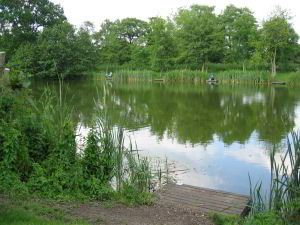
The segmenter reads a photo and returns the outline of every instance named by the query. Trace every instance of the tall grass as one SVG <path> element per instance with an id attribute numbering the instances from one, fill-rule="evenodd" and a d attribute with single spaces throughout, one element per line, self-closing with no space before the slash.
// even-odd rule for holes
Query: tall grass
<path id="1" fill-rule="evenodd" d="M 198 70 L 193 71 L 187 70 L 175 70 L 171 71 L 168 71 L 163 74 L 163 79 L 164 77 L 165 81 L 169 81 L 173 82 L 175 81 L 188 82 L 202 82 L 208 79 L 208 73 L 206 72 L 202 72 Z"/>
<path id="2" fill-rule="evenodd" d="M 278 73 L 278 74 L 275 79 L 276 81 L 287 82 L 288 82 L 288 84 L 292 86 L 295 85 L 299 85 L 300 83 L 300 69 L 299 71 L 293 72 L 282 73 Z"/>
<path id="3" fill-rule="evenodd" d="M 270 81 L 269 72 L 267 71 L 250 71 L 232 70 L 228 70 L 230 71 L 225 71 L 217 73 L 217 79 L 221 81 L 221 82 L 240 83 L 258 83 L 256 84 L 262 83 L 266 83 Z"/>
<path id="4" fill-rule="evenodd" d="M 275 161 L 275 151 L 272 152 L 270 156 L 271 172 L 271 182 L 270 186 L 269 195 L 267 198 L 262 196 L 261 189 L 261 183 L 256 184 L 254 188 L 250 187 L 250 193 L 252 201 L 251 207 L 251 211 L 252 215 L 268 211 L 274 211 L 277 215 L 281 216 L 283 220 L 288 221 L 291 223 L 295 223 L 296 221 L 300 222 L 300 133 L 292 132 L 290 138 L 288 138 L 288 145 L 287 150 L 285 154 L 281 159 L 279 163 Z"/>
<path id="5" fill-rule="evenodd" d="M 120 81 L 154 81 L 157 79 L 161 79 L 165 82 L 204 82 L 209 78 L 209 74 L 206 70 L 205 72 L 198 70 L 174 70 L 162 72 L 157 72 L 146 70 L 140 71 L 136 70 L 118 70 L 113 73 L 113 80 Z M 267 71 L 253 71 L 231 70 L 224 71 L 215 73 L 216 78 L 219 82 L 230 83 L 257 83 L 257 84 L 270 82 L 272 80 L 269 75 L 270 73 Z M 94 73 L 94 77 L 98 77 L 101 79 L 105 79 L 106 72 L 100 72 L 98 73 Z"/>

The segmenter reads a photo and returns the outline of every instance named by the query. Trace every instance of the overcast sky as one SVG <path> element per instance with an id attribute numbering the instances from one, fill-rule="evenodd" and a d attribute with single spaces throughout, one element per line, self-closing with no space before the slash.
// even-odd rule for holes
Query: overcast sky
<path id="1" fill-rule="evenodd" d="M 226 6 L 226 5 L 233 4 L 238 7 L 247 7 L 252 11 L 259 22 L 267 18 L 274 8 L 275 5 L 278 5 L 285 9 L 289 9 L 293 18 L 292 22 L 295 30 L 300 36 L 300 14 L 296 14 L 300 12 L 300 0 L 247 0 L 249 1 L 241 0 L 146 0 L 148 1 L 140 0 L 50 0 L 53 2 L 62 6 L 70 23 L 79 26 L 85 21 L 90 21 L 94 23 L 98 29 L 101 23 L 106 19 L 114 20 L 129 17 L 134 17 L 139 19 L 146 20 L 150 17 L 159 16 L 165 18 L 176 12 L 179 7 L 187 7 L 193 4 L 216 6 L 216 13 L 220 13 Z"/>

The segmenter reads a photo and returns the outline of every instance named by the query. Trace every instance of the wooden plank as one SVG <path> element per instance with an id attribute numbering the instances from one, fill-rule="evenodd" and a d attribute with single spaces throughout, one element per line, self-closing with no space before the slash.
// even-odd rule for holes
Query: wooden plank
<path id="1" fill-rule="evenodd" d="M 249 196 L 245 195 L 238 194 L 230 192 L 226 192 L 221 190 L 217 190 L 206 188 L 201 187 L 197 187 L 189 185 L 184 184 L 182 185 L 174 185 L 176 188 L 176 186 L 180 186 L 193 189 L 200 191 L 208 191 L 213 192 L 217 194 L 230 195 L 234 197 L 238 197 L 249 198 Z"/>
<path id="2" fill-rule="evenodd" d="M 195 189 L 189 189 L 178 185 L 176 186 L 166 187 L 168 188 L 163 191 L 166 191 L 170 193 L 181 193 L 199 196 L 205 196 L 209 198 L 217 199 L 219 201 L 230 202 L 234 201 L 239 202 L 247 202 L 249 198 L 248 196 L 239 195 L 235 196 L 233 193 L 229 193 L 227 194 L 223 192 L 222 193 L 218 192 L 208 191 L 204 189 L 202 190 L 201 188 Z"/>
<path id="3" fill-rule="evenodd" d="M 207 209 L 218 212 L 229 211 L 235 212 L 235 214 L 240 214 L 243 210 L 245 207 L 245 205 L 242 205 L 238 206 L 233 204 L 231 205 L 220 205 L 215 203 L 205 202 L 199 202 L 196 200 L 183 201 L 182 198 L 177 198 L 173 196 L 169 197 L 170 196 L 166 196 L 161 200 L 169 200 L 175 202 L 179 204 L 182 204 L 193 207 L 197 207 L 200 210 L 205 208 L 206 209 Z"/>
<path id="4" fill-rule="evenodd" d="M 241 209 L 237 209 L 229 207 L 221 207 L 223 208 L 217 207 L 212 207 L 207 205 L 199 204 L 188 204 L 180 200 L 165 198 L 161 199 L 161 202 L 168 203 L 176 206 L 183 207 L 189 209 L 193 209 L 198 211 L 207 212 L 214 212 L 227 214 L 240 215 L 242 211 Z"/>
<path id="5" fill-rule="evenodd" d="M 176 196 L 184 198 L 198 199 L 204 201 L 208 201 L 214 203 L 226 205 L 231 204 L 236 204 L 240 205 L 247 204 L 249 201 L 249 199 L 237 199 L 229 197 L 221 197 L 199 193 L 198 195 L 196 194 L 189 194 L 191 193 L 184 191 L 186 190 L 177 190 L 176 192 L 172 191 L 171 192 L 167 192 L 161 195 Z"/>
<path id="6" fill-rule="evenodd" d="M 183 202 L 189 203 L 193 204 L 191 203 L 201 204 L 214 207 L 220 207 L 222 208 L 227 207 L 240 208 L 238 209 L 246 207 L 248 202 L 244 201 L 246 202 L 224 202 L 216 200 L 211 201 L 213 200 L 210 199 L 193 197 L 194 196 L 187 196 L 189 195 L 184 196 L 183 193 L 181 196 L 177 195 L 173 195 L 168 193 L 165 194 L 161 196 L 167 198 L 169 198 L 178 199 Z"/>
<path id="7" fill-rule="evenodd" d="M 218 83 L 220 81 L 218 80 L 206 80 L 207 83 Z"/>
<path id="8" fill-rule="evenodd" d="M 277 85 L 275 84 L 280 85 L 284 85 L 288 83 L 286 82 L 271 82 L 271 84 L 274 84 Z"/>
<path id="9" fill-rule="evenodd" d="M 164 199 L 160 201 L 162 202 L 161 203 L 179 207 L 187 209 L 190 209 L 198 212 L 211 213 L 219 213 L 233 215 L 239 215 L 241 214 L 241 210 L 239 209 L 225 208 L 225 207 L 221 209 L 219 208 L 213 208 L 201 205 L 197 205 L 193 204 L 193 205 L 180 202 L 173 199 Z"/>
<path id="10" fill-rule="evenodd" d="M 230 198 L 232 198 L 243 201 L 249 199 L 249 196 L 236 194 L 228 192 L 228 193 L 226 192 L 209 189 L 201 188 L 197 188 L 199 187 L 194 188 L 190 186 L 178 185 L 174 185 L 172 186 L 166 186 L 167 189 L 168 187 L 168 191 L 181 190 L 199 195 L 201 193 L 205 195 L 220 197 L 220 198 L 224 197 L 225 199 Z"/>
<path id="11" fill-rule="evenodd" d="M 170 193 L 166 193 L 161 196 L 167 196 L 177 198 L 181 198 L 183 201 L 192 202 L 196 201 L 202 203 L 216 205 L 229 206 L 233 205 L 241 207 L 241 206 L 245 207 L 248 203 L 248 200 L 242 201 L 235 201 L 233 200 L 229 201 L 225 201 L 222 199 L 214 198 L 214 196 L 210 197 L 204 196 L 194 196 L 186 194 L 183 192 L 178 194 Z"/>
<path id="12" fill-rule="evenodd" d="M 243 195 L 222 191 L 205 188 L 196 187 L 188 185 L 184 185 L 168 184 L 163 189 L 158 192 L 160 198 L 160 202 L 165 203 L 171 204 L 179 207 L 183 207 L 189 209 L 212 213 L 213 212 L 219 213 L 239 215 L 243 214 L 247 211 L 246 209 L 249 202 L 249 196 Z"/>

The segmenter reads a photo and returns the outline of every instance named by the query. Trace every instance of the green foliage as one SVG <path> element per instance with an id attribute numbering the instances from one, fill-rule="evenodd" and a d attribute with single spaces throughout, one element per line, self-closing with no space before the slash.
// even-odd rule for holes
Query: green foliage
<path id="1" fill-rule="evenodd" d="M 99 180 L 102 183 L 106 184 L 111 180 L 114 175 L 113 170 L 115 166 L 115 159 L 114 161 L 115 153 L 115 147 L 113 141 L 112 133 L 107 130 L 102 129 L 98 133 L 96 129 L 92 129 L 88 134 L 86 147 L 85 147 L 82 161 L 86 178 L 88 178 L 92 176 Z"/>
<path id="2" fill-rule="evenodd" d="M 272 76 L 275 77 L 277 69 L 276 65 L 280 57 L 284 62 L 284 58 L 289 54 L 284 52 L 288 49 L 290 49 L 290 53 L 293 52 L 292 49 L 296 48 L 297 43 L 298 39 L 298 35 L 297 35 L 289 22 L 289 17 L 286 12 L 287 11 L 280 9 L 282 8 L 277 8 L 271 17 L 267 20 L 263 22 L 263 28 L 259 31 L 260 33 L 259 39 L 256 42 L 256 49 L 257 53 L 262 55 L 267 61 L 271 63 Z"/>
<path id="3" fill-rule="evenodd" d="M 26 75 L 21 71 L 17 69 L 13 69 L 9 71 L 8 78 L 8 85 L 12 87 L 13 89 L 22 88 L 23 86 L 23 82 L 25 81 L 26 77 Z"/>
<path id="4" fill-rule="evenodd" d="M 225 45 L 225 62 L 239 62 L 243 63 L 248 60 L 254 51 L 254 47 L 252 41 L 257 37 L 257 31 L 256 20 L 254 17 L 252 12 L 247 8 L 238 8 L 233 5 L 227 6 L 222 15 L 220 15 L 221 20 L 224 27 Z"/>
<path id="5" fill-rule="evenodd" d="M 86 145 L 82 155 L 78 153 L 74 134 L 75 128 L 72 121 L 72 110 L 64 104 L 64 98 L 55 96 L 52 91 L 46 89 L 43 95 L 39 101 L 33 101 L 24 89 L 20 97 L 15 93 L 5 89 L 0 89 L 4 95 L 0 95 L 0 112 L 3 116 L 0 120 L 0 193 L 30 195 L 46 198 L 69 200 L 74 198 L 79 199 L 85 198 L 102 200 L 115 199 L 132 204 L 150 204 L 152 197 L 151 192 L 152 178 L 150 165 L 148 159 L 140 158 L 132 148 L 128 149 L 124 147 L 124 133 L 121 128 L 116 131 L 111 127 L 97 120 L 94 128 L 92 128 L 88 136 Z M 116 191 L 111 187 L 115 179 L 117 187 Z"/>
<path id="6" fill-rule="evenodd" d="M 134 18 L 127 18 L 113 21 L 107 20 L 103 22 L 99 31 L 95 31 L 92 23 L 86 22 L 77 30 L 67 23 L 61 7 L 46 0 L 38 1 L 27 1 L 23 0 L 13 4 L 3 0 L 0 10 L 1 18 L 0 23 L 2 28 L 0 32 L 0 49 L 8 52 L 8 57 L 11 69 L 36 76 L 52 78 L 80 75 L 88 71 L 95 70 L 97 65 L 99 70 L 106 72 L 120 70 L 151 70 L 157 72 L 164 72 L 172 70 L 197 70 L 213 72 L 228 70 L 270 70 L 274 78 L 277 71 L 296 71 L 299 64 L 299 52 L 298 36 L 289 22 L 290 17 L 285 10 L 279 9 L 267 20 L 263 22 L 263 27 L 259 28 L 252 12 L 247 8 L 239 8 L 233 5 L 228 5 L 221 14 L 217 15 L 212 6 L 193 5 L 188 8 L 180 8 L 173 17 L 166 20 L 158 17 L 153 17 L 147 22 Z"/>
<path id="7" fill-rule="evenodd" d="M 0 34 L 0 49 L 5 49 L 8 53 L 8 60 L 17 48 L 22 44 L 28 42 L 34 43 L 36 41 L 39 31 L 44 28 L 51 27 L 62 22 L 66 20 L 63 10 L 60 6 L 53 3 L 48 0 L 39 0 L 41 1 L 31 0 L 30 1 L 24 0 L 14 1 L 0 0 L 0 23 L 1 27 Z"/>
<path id="8" fill-rule="evenodd" d="M 34 203 L 29 200 L 29 201 L 9 200 L 5 199 L 5 200 L 1 202 L 0 207 L 1 205 L 0 214 L 0 224 L 3 225 L 29 225 L 27 224 L 34 225 L 70 225 L 74 224 L 79 225 L 89 225 L 85 222 L 81 221 L 77 218 L 72 218 L 65 215 L 66 211 L 59 208 L 49 206 L 49 205 L 36 202 Z"/>
<path id="9" fill-rule="evenodd" d="M 148 43 L 150 51 L 150 66 L 153 71 L 165 71 L 170 70 L 173 66 L 175 62 L 176 52 L 176 47 L 174 39 L 171 34 L 172 27 L 162 18 L 155 17 L 150 19 L 150 33 L 148 37 Z"/>
<path id="10" fill-rule="evenodd" d="M 255 215 L 251 218 L 245 221 L 244 225 L 266 225 L 264 224 L 273 225 L 284 225 L 287 223 L 275 213 L 271 211 L 271 212 L 264 213 L 260 213 Z"/>
<path id="11" fill-rule="evenodd" d="M 215 224 L 216 225 L 238 225 L 242 224 L 243 220 L 239 217 L 237 216 L 233 216 L 218 214 L 214 213 L 214 214 L 209 215 L 209 217 Z"/>
<path id="12" fill-rule="evenodd" d="M 55 77 L 53 78 L 80 75 L 85 71 L 93 69 L 95 65 L 96 55 L 96 49 L 89 34 L 88 27 L 81 27 L 77 34 L 74 27 L 67 23 L 60 23 L 62 24 L 55 25 L 50 28 L 45 28 L 38 37 L 35 44 L 24 44 L 18 49 L 10 61 L 9 66 L 14 70 L 19 70 L 31 75 L 43 77 Z"/>
<path id="13" fill-rule="evenodd" d="M 157 17 L 152 17 L 148 24 L 133 18 L 127 18 L 123 20 L 106 21 L 95 35 L 99 49 L 99 65 L 107 72 L 112 65 L 118 65 L 127 70 L 150 70 L 158 72 L 163 72 L 171 70 L 185 70 L 220 71 L 229 70 L 269 70 L 271 60 L 273 75 L 275 70 L 286 71 L 295 71 L 298 66 L 290 66 L 297 61 L 299 51 L 298 36 L 288 21 L 290 17 L 282 14 L 283 9 L 263 23 L 263 27 L 259 29 L 252 12 L 247 8 L 240 8 L 230 5 L 219 15 L 214 14 L 214 7 L 198 5 L 193 5 L 188 8 L 180 8 L 172 19 L 165 20 Z"/>
<path id="14" fill-rule="evenodd" d="M 190 66 L 190 69 L 200 69 L 199 66 L 203 67 L 205 63 L 210 62 L 219 62 L 223 47 L 223 35 L 221 29 L 219 25 L 218 19 L 214 12 L 214 7 L 196 5 L 192 5 L 189 9 L 180 9 L 175 17 L 175 21 L 178 28 L 178 34 L 177 32 L 179 46 L 180 50 L 179 62 Z"/>
<path id="15" fill-rule="evenodd" d="M 217 225 L 286 225 L 285 221 L 272 211 L 269 212 L 265 213 L 258 213 L 256 214 L 252 217 L 243 219 L 243 218 L 236 216 L 232 216 L 217 214 L 213 214 L 208 217 Z"/>
<path id="16" fill-rule="evenodd" d="M 255 185 L 253 189 L 250 181 L 250 195 L 252 199 L 251 209 L 251 213 L 254 217 L 254 219 L 259 218 L 262 222 L 260 224 L 264 224 L 263 222 L 267 222 L 277 224 L 276 221 L 282 221 L 276 219 L 268 221 L 270 218 L 262 213 L 271 212 L 276 216 L 273 218 L 279 218 L 292 224 L 296 224 L 299 220 L 300 204 L 299 205 L 300 187 L 300 178 L 299 174 L 300 160 L 300 137 L 299 133 L 291 132 L 291 141 L 288 137 L 288 148 L 280 163 L 275 162 L 275 150 L 270 154 L 271 174 L 271 184 L 268 199 L 263 198 L 261 192 L 261 183 Z M 290 166 L 287 166 L 289 162 Z M 284 224 L 282 222 L 278 224 Z"/>

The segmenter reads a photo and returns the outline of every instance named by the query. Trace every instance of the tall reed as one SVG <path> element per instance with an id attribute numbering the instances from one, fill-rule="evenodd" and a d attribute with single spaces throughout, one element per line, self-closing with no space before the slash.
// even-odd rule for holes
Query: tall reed
<path id="1" fill-rule="evenodd" d="M 252 215 L 263 212 L 268 211 L 273 211 L 287 221 L 293 222 L 300 219 L 300 132 L 292 132 L 290 136 L 287 140 L 287 150 L 285 154 L 281 159 L 279 163 L 275 161 L 275 150 L 270 154 L 271 174 L 271 182 L 270 187 L 269 194 L 267 198 L 262 196 L 261 189 L 261 183 L 256 184 L 252 190 L 252 186 L 250 181 L 250 193 L 252 201 L 251 207 L 251 211 Z"/>

